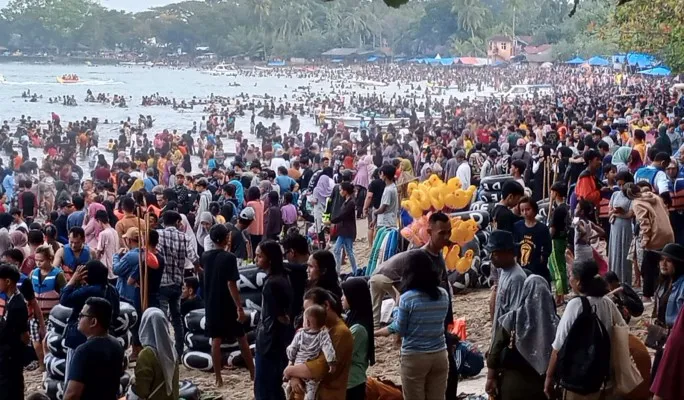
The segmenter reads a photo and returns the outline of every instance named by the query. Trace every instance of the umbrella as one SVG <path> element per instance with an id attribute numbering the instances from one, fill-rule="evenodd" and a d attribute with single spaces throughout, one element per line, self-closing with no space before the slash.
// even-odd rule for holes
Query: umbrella
<path id="1" fill-rule="evenodd" d="M 660 66 L 662 67 L 658 67 L 641 71 L 639 73 L 641 74 L 655 76 L 668 76 L 671 74 L 671 70 L 665 67 Z"/>
<path id="2" fill-rule="evenodd" d="M 550 68 L 554 65 L 550 62 L 546 62 L 542 64 L 541 63 L 541 68 Z"/>
<path id="3" fill-rule="evenodd" d="M 586 61 L 591 66 L 607 66 L 611 65 L 610 61 L 607 60 L 603 58 L 596 56 L 593 57 Z"/>
<path id="4" fill-rule="evenodd" d="M 576 57 L 566 62 L 566 64 L 581 64 L 585 62 L 585 60 L 579 57 Z"/>

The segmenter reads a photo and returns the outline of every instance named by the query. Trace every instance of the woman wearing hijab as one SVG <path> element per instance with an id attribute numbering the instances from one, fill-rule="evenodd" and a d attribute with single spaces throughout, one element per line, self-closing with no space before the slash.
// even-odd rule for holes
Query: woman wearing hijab
<path id="1" fill-rule="evenodd" d="M 323 230 L 323 217 L 327 204 L 327 200 L 331 195 L 334 187 L 334 183 L 332 179 L 333 170 L 330 166 L 323 169 L 323 170 L 314 189 L 312 198 L 314 205 L 314 211 L 313 209 L 316 230 L 322 243 L 324 243 L 323 235 L 320 234 Z"/>
<path id="2" fill-rule="evenodd" d="M 349 374 L 346 398 L 357 400 L 364 400 L 366 388 L 366 372 L 369 365 L 374 365 L 375 359 L 372 305 L 369 288 L 365 278 L 349 278 L 342 285 L 343 295 L 341 299 L 343 309 L 347 312 L 346 317 L 346 323 L 352 334 L 354 344 L 352 356 L 352 363 Z"/>
<path id="3" fill-rule="evenodd" d="M 612 165 L 615 165 L 617 169 L 617 173 L 624 171 L 629 171 L 630 169 L 628 165 L 631 163 L 632 148 L 627 146 L 622 146 L 615 151 L 611 160 Z"/>
<path id="4" fill-rule="evenodd" d="M 135 379 L 132 385 L 132 391 L 142 399 L 153 400 L 174 400 L 179 398 L 179 377 L 178 358 L 169 331 L 168 322 L 160 308 L 148 308 L 142 316 L 139 330 L 140 340 L 143 350 L 139 353 L 135 368 Z"/>
<path id="5" fill-rule="evenodd" d="M 404 199 L 408 198 L 408 183 L 416 179 L 414 175 L 412 166 L 410 160 L 406 159 L 402 159 L 399 164 L 400 174 L 396 182 L 397 187 L 400 201 Z"/>
<path id="6" fill-rule="evenodd" d="M 487 359 L 488 375 L 485 389 L 488 394 L 500 400 L 545 400 L 544 385 L 546 372 L 559 319 L 556 313 L 554 301 L 546 280 L 539 275 L 531 275 L 524 282 L 521 302 L 519 307 L 499 317 L 499 325 L 495 332 Z"/>
<path id="7" fill-rule="evenodd" d="M 209 231 L 212 226 L 217 222 L 210 211 L 205 211 L 200 214 L 199 219 L 199 223 L 195 234 L 198 245 L 198 255 L 201 255 L 205 251 L 212 250 L 206 247 L 212 247 L 212 241 L 207 239 L 209 235 Z"/>
<path id="8" fill-rule="evenodd" d="M 15 230 L 9 234 L 11 244 L 12 244 L 13 248 L 20 250 L 26 259 L 30 254 L 30 249 L 28 246 L 28 239 L 26 234 L 21 230 Z"/>
<path id="9" fill-rule="evenodd" d="M 84 220 L 84 227 L 86 243 L 90 248 L 97 248 L 98 238 L 99 233 L 102 231 L 101 225 L 99 223 L 95 218 L 96 212 L 102 210 L 107 211 L 104 205 L 97 203 L 93 203 L 88 206 L 87 216 Z"/>
<path id="10" fill-rule="evenodd" d="M 128 190 L 128 193 L 133 193 L 138 191 L 144 188 L 144 181 L 141 179 L 136 179 L 133 183 Z"/>
<path id="11" fill-rule="evenodd" d="M 670 139 L 667 134 L 667 126 L 662 123 L 658 129 L 658 136 L 653 146 L 659 152 L 664 152 L 668 154 L 668 155 L 672 155 L 672 144 Z"/>
<path id="12" fill-rule="evenodd" d="M 356 175 L 352 183 L 354 184 L 357 190 L 356 199 L 357 218 L 359 218 L 363 209 L 363 205 L 372 173 L 376 168 L 372 160 L 372 156 L 366 155 L 360 158 L 357 165 Z"/>

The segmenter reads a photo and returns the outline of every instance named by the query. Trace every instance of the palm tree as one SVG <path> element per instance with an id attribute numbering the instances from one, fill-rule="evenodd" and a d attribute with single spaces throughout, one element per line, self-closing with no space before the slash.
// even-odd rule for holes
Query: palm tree
<path id="1" fill-rule="evenodd" d="M 479 29 L 483 24 L 487 9 L 482 5 L 481 0 L 454 0 L 454 3 L 452 7 L 452 13 L 456 14 L 460 26 L 471 34 L 471 38 L 475 38 L 475 31 Z"/>

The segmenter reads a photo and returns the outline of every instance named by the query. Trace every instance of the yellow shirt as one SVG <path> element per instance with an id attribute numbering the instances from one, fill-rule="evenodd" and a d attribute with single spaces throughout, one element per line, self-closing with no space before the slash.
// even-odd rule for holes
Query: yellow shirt
<path id="1" fill-rule="evenodd" d="M 326 323 L 336 355 L 335 369 L 333 373 L 329 373 L 329 367 L 322 353 L 317 359 L 306 362 L 306 365 L 312 373 L 313 379 L 321 381 L 318 389 L 317 400 L 345 400 L 349 373 L 351 365 L 353 349 L 354 343 L 352 333 L 340 317 L 334 322 L 329 317 Z"/>

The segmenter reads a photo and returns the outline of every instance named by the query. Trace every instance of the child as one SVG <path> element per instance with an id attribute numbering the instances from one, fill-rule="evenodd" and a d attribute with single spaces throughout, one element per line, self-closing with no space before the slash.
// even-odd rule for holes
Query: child
<path id="1" fill-rule="evenodd" d="M 265 220 L 264 239 L 278 240 L 278 237 L 282 231 L 282 219 L 281 210 L 279 204 L 279 194 L 275 191 L 271 191 L 268 196 L 269 203 L 269 207 L 267 211 Z"/>
<path id="2" fill-rule="evenodd" d="M 291 365 L 298 365 L 317 358 L 322 351 L 332 373 L 335 367 L 336 355 L 328 331 L 325 327 L 326 312 L 324 308 L 318 305 L 312 305 L 304 311 L 304 327 L 297 332 L 291 343 L 287 348 L 286 352 Z M 307 400 L 315 400 L 316 398 L 319 382 L 314 380 L 305 380 L 306 393 L 304 399 Z M 287 398 L 292 400 L 293 396 L 292 389 L 288 383 L 285 390 Z"/>
<path id="3" fill-rule="evenodd" d="M 548 219 L 552 243 L 552 248 L 551 255 L 549 259 L 549 267 L 555 292 L 555 297 L 556 305 L 561 306 L 564 300 L 564 295 L 568 294 L 569 290 L 565 254 L 568 242 L 568 231 L 571 224 L 569 207 L 566 202 L 565 198 L 567 191 L 567 185 L 563 182 L 556 182 L 551 187 L 550 196 L 553 203 L 553 208 L 551 214 Z"/>
<path id="4" fill-rule="evenodd" d="M 520 243 L 519 248 L 518 258 L 520 266 L 529 270 L 534 274 L 541 276 L 551 284 L 551 277 L 547 266 L 549 257 L 551 254 L 551 237 L 549 231 L 544 224 L 537 222 L 536 217 L 539 211 L 537 203 L 528 197 L 523 197 L 519 203 L 521 213 L 524 217 L 524 220 L 516 222 L 514 226 L 514 239 L 516 243 Z"/>
<path id="5" fill-rule="evenodd" d="M 283 201 L 284 203 L 281 209 L 282 220 L 284 228 L 285 234 L 292 227 L 296 225 L 298 213 L 296 208 L 293 203 L 293 194 L 290 192 L 286 192 L 283 197 Z"/>
<path id="6" fill-rule="evenodd" d="M 181 309 L 181 314 L 183 318 L 191 311 L 205 308 L 204 302 L 197 294 L 199 287 L 199 282 L 198 278 L 194 277 L 185 278 L 182 292 Z"/>
<path id="7" fill-rule="evenodd" d="M 594 261 L 593 249 L 590 243 L 597 235 L 592 235 L 592 230 L 597 231 L 598 236 L 602 236 L 606 233 L 600 226 L 589 219 L 594 215 L 593 204 L 587 200 L 582 199 L 578 202 L 573 223 L 574 227 L 574 264 L 590 260 Z"/>
<path id="8" fill-rule="evenodd" d="M 604 277 L 611 291 L 608 295 L 616 304 L 626 323 L 629 323 L 631 317 L 638 317 L 642 315 L 644 310 L 644 305 L 639 295 L 626 283 L 621 283 L 615 271 L 608 271 Z"/>

